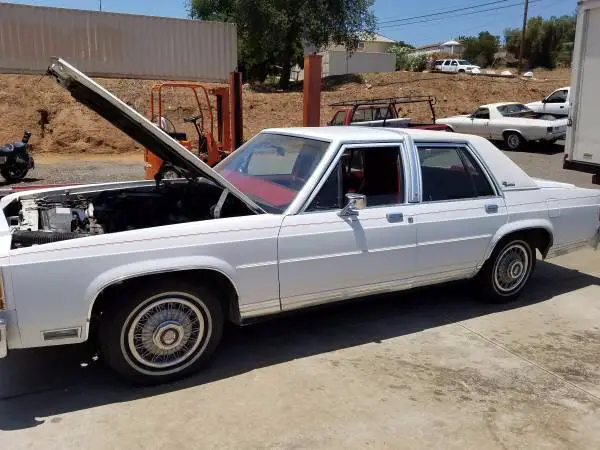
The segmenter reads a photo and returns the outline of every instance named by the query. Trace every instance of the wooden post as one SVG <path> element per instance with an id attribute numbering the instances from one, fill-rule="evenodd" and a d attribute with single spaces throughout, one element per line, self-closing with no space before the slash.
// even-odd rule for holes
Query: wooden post
<path id="1" fill-rule="evenodd" d="M 528 5 L 529 1 L 525 0 L 524 7 L 523 25 L 522 30 L 521 41 L 520 46 L 518 66 L 519 74 L 523 72 L 523 57 L 527 26 L 528 10 Z"/>
<path id="2" fill-rule="evenodd" d="M 304 65 L 304 96 L 303 119 L 303 126 L 307 127 L 312 126 L 316 127 L 320 126 L 320 116 L 321 84 L 322 62 L 322 56 L 314 54 L 305 56 Z"/>
<path id="3" fill-rule="evenodd" d="M 230 103 L 231 125 L 231 141 L 234 150 L 242 145 L 243 141 L 243 130 L 242 95 L 242 80 L 241 73 L 237 72 L 230 72 Z"/>

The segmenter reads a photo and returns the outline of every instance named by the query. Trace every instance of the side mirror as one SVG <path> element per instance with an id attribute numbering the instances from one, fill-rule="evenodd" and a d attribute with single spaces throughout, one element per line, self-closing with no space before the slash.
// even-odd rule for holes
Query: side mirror
<path id="1" fill-rule="evenodd" d="M 544 98 L 541 102 L 544 104 L 548 103 L 548 102 L 547 98 Z"/>
<path id="2" fill-rule="evenodd" d="M 345 207 L 340 211 L 339 216 L 342 217 L 346 217 L 357 216 L 359 211 L 364 209 L 367 207 L 367 203 L 366 196 L 362 194 L 351 193 L 347 193 L 345 196 L 347 202 Z"/>

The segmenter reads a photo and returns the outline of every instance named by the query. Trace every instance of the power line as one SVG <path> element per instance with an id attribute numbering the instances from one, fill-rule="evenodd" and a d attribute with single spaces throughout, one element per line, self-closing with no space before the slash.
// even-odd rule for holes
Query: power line
<path id="1" fill-rule="evenodd" d="M 513 0 L 497 0 L 485 3 L 481 3 L 477 5 L 473 5 L 455 9 L 449 10 L 443 10 L 443 11 L 405 18 L 400 18 L 394 19 L 378 22 L 382 24 L 401 22 L 405 21 L 409 21 L 415 19 L 430 17 L 456 12 L 464 11 L 473 9 L 477 9 L 482 7 L 501 3 L 505 3 Z"/>
<path id="2" fill-rule="evenodd" d="M 447 20 L 452 19 L 461 18 L 465 16 L 483 13 L 485 12 L 498 10 L 508 8 L 518 7 L 522 7 L 523 3 L 519 2 L 514 4 L 506 5 L 499 7 L 483 9 L 483 10 L 462 13 L 457 15 L 421 20 L 405 23 L 384 25 L 379 27 L 380 29 L 399 28 L 406 26 L 443 20 Z M 545 0 L 532 0 L 528 3 L 532 4 L 540 2 Z"/>

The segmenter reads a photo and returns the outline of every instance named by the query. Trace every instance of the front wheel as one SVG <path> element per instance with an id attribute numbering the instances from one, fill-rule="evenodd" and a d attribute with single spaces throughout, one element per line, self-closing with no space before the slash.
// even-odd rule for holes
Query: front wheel
<path id="1" fill-rule="evenodd" d="M 535 267 L 536 261 L 535 249 L 526 240 L 519 238 L 512 238 L 499 243 L 477 277 L 483 300 L 489 303 L 503 303 L 512 301 L 518 297 L 527 283 Z"/>
<path id="2" fill-rule="evenodd" d="M 504 137 L 505 143 L 508 148 L 509 149 L 514 151 L 520 149 L 524 141 L 520 134 L 515 132 L 507 132 L 509 133 L 505 133 Z"/>
<path id="3" fill-rule="evenodd" d="M 223 314 L 221 306 L 214 295 L 210 290 L 180 282 L 162 282 L 121 292 L 103 316 L 100 326 L 100 346 L 102 354 L 109 365 L 122 376 L 134 382 L 142 384 L 158 384 L 182 378 L 197 370 L 208 360 L 220 341 L 223 327 Z"/>

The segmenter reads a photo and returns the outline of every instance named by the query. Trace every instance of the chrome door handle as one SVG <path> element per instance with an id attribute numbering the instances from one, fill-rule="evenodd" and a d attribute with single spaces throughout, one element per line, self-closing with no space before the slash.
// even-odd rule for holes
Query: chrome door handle
<path id="1" fill-rule="evenodd" d="M 489 204 L 485 206 L 485 209 L 486 213 L 491 214 L 498 213 L 499 209 L 498 205 L 494 204 Z"/>
<path id="2" fill-rule="evenodd" d="M 404 220 L 403 213 L 388 213 L 386 217 L 388 221 L 388 222 L 392 223 L 401 222 Z"/>

